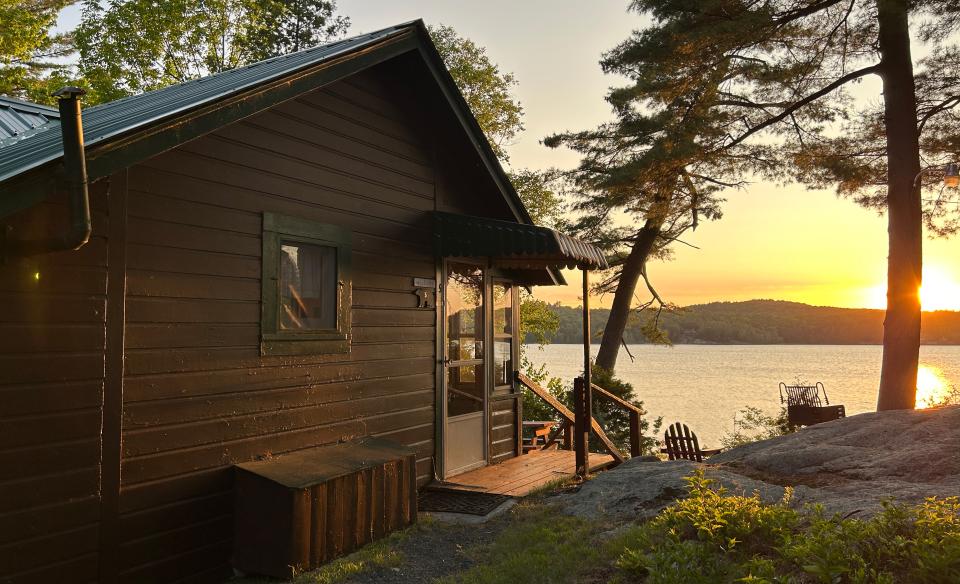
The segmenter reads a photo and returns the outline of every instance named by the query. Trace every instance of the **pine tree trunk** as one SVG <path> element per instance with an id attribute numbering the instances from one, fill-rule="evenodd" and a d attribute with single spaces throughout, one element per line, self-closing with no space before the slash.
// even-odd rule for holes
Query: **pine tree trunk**
<path id="1" fill-rule="evenodd" d="M 608 321 L 604 330 L 595 365 L 612 373 L 615 369 L 617 359 L 623 335 L 628 321 L 635 292 L 644 266 L 653 249 L 663 224 L 663 218 L 649 218 L 637 235 L 630 253 L 625 261 L 615 294 Z"/>
<path id="2" fill-rule="evenodd" d="M 910 47 L 907 0 L 877 0 L 879 33 L 887 141 L 888 181 L 888 234 L 889 240 L 887 309 L 884 323 L 883 356 L 877 409 L 882 410 L 914 408 L 915 401 L 920 335 L 920 312 L 919 291 L 922 268 L 922 223 L 920 191 L 914 180 L 920 170 L 915 87 Z"/>

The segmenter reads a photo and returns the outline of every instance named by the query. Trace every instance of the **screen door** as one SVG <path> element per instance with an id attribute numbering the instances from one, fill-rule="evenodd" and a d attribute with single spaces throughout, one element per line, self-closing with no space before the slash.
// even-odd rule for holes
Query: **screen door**
<path id="1" fill-rule="evenodd" d="M 485 359 L 487 349 L 484 345 L 484 271 L 478 266 L 450 263 L 447 268 L 447 280 L 444 292 L 445 330 L 444 388 L 446 400 L 446 430 L 444 439 L 445 475 L 450 476 L 484 465 L 486 461 L 486 400 Z"/>

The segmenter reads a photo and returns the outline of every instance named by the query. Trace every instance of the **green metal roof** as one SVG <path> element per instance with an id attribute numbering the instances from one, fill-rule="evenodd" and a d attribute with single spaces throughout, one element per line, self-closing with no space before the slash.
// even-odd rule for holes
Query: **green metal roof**
<path id="1" fill-rule="evenodd" d="M 530 217 L 431 40 L 423 20 L 416 20 L 177 85 L 84 109 L 83 120 L 89 177 L 95 180 L 189 140 L 303 92 L 313 90 L 320 84 L 333 82 L 405 51 L 417 51 L 433 75 L 465 132 L 517 220 L 529 224 Z M 0 144 L 0 218 L 37 203 L 51 193 L 54 171 L 62 156 L 59 120 L 52 121 Z"/>
<path id="2" fill-rule="evenodd" d="M 185 112 L 291 74 L 322 61 L 357 50 L 410 30 L 414 23 L 406 23 L 329 44 L 319 46 L 157 90 L 83 109 L 84 142 L 88 149 L 140 128 L 175 117 Z M 45 124 L 0 143 L 0 183 L 46 163 L 59 159 L 63 153 L 58 119 Z"/>
<path id="3" fill-rule="evenodd" d="M 0 149 L 5 143 L 17 141 L 19 137 L 49 123 L 59 120 L 59 113 L 57 109 L 45 105 L 37 104 L 5 96 L 0 96 Z"/>
<path id="4" fill-rule="evenodd" d="M 509 267 L 527 269 L 554 267 L 605 269 L 609 267 L 602 251 L 595 246 L 548 228 L 481 217 L 463 215 L 434 211 L 435 225 L 434 231 L 436 252 L 442 257 L 489 257 Z"/>

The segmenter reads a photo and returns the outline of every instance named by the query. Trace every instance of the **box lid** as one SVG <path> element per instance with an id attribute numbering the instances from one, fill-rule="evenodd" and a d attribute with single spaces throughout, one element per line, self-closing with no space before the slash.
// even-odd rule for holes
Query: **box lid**
<path id="1" fill-rule="evenodd" d="M 235 465 L 239 470 L 255 474 L 287 487 L 297 489 L 306 488 L 342 476 L 404 458 L 414 453 L 412 449 L 382 438 L 367 437 L 359 439 L 331 445 L 305 449 L 263 460 L 247 462 Z"/>

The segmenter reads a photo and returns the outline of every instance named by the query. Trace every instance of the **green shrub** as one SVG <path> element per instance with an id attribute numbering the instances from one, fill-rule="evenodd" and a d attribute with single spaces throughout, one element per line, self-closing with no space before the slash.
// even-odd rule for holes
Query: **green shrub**
<path id="1" fill-rule="evenodd" d="M 672 505 L 649 522 L 630 531 L 620 542 L 624 546 L 617 563 L 623 577 L 655 584 L 726 582 L 810 582 L 855 584 L 909 582 L 942 584 L 960 582 L 960 497 L 930 498 L 916 507 L 886 503 L 882 511 L 871 519 L 861 520 L 826 514 L 818 505 L 801 512 L 789 506 L 790 489 L 779 504 L 764 504 L 758 496 L 732 496 L 699 471 L 688 479 L 690 496 Z"/>
<path id="2" fill-rule="evenodd" d="M 787 414 L 787 409 L 782 407 L 776 416 L 770 416 L 757 407 L 746 406 L 734 415 L 734 432 L 724 434 L 721 438 L 721 445 L 726 449 L 732 448 L 756 441 L 763 440 L 796 432 L 798 428 L 789 422 Z"/>
<path id="3" fill-rule="evenodd" d="M 592 370 L 592 383 L 633 404 L 643 410 L 640 423 L 641 439 L 641 453 L 646 454 L 656 454 L 659 450 L 656 437 L 662 425 L 662 416 L 652 421 L 646 416 L 647 412 L 643 408 L 643 402 L 636 399 L 634 387 L 601 367 L 594 366 Z M 594 393 L 592 409 L 593 415 L 608 436 L 619 449 L 626 453 L 630 453 L 630 437 L 629 412 L 609 400 Z M 599 440 L 591 439 L 591 449 L 597 451 L 604 450 Z"/>

